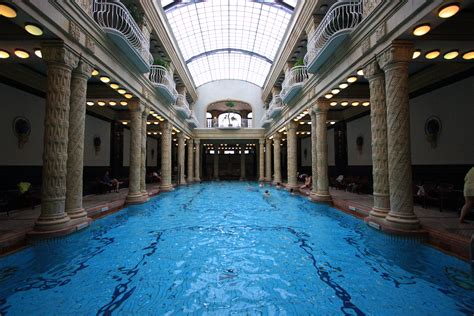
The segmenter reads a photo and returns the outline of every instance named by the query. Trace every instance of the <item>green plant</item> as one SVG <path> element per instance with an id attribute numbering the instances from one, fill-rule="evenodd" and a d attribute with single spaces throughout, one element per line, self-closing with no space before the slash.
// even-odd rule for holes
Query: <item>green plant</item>
<path id="1" fill-rule="evenodd" d="M 159 58 L 155 58 L 154 63 L 154 65 L 162 66 L 168 69 L 169 65 L 169 62 L 163 59 L 163 58 L 157 57 Z"/>
<path id="2" fill-rule="evenodd" d="M 304 65 L 304 61 L 303 58 L 298 58 L 295 63 L 294 66 L 302 66 Z"/>
<path id="3" fill-rule="evenodd" d="M 229 101 L 225 103 L 226 106 L 231 108 L 235 106 L 235 103 L 231 101 Z"/>
<path id="4" fill-rule="evenodd" d="M 142 26 L 144 22 L 144 13 L 140 7 L 132 0 L 122 0 L 123 5 L 125 5 L 125 6 L 136 23 L 140 26 Z"/>

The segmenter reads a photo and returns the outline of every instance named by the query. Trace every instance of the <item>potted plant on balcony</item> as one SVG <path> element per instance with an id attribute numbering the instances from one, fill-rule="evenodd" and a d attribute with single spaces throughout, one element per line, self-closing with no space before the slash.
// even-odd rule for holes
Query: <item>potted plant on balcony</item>
<path id="1" fill-rule="evenodd" d="M 298 58 L 295 63 L 294 66 L 294 67 L 299 66 L 304 66 L 304 62 L 303 58 Z"/>
<path id="2" fill-rule="evenodd" d="M 154 59 L 154 65 L 162 66 L 163 67 L 167 69 L 169 68 L 169 62 L 164 59 L 160 57 L 158 57 Z"/>

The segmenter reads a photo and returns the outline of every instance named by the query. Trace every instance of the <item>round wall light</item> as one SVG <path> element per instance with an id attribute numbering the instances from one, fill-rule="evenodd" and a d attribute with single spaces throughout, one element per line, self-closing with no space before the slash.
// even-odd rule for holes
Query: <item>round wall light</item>
<path id="1" fill-rule="evenodd" d="M 92 76 L 96 76 L 99 75 L 99 71 L 95 69 L 93 69 L 91 73 Z"/>
<path id="2" fill-rule="evenodd" d="M 370 102 L 366 101 L 367 102 L 363 102 L 362 105 L 362 106 L 366 107 L 370 105 Z"/>
<path id="3" fill-rule="evenodd" d="M 114 101 L 110 101 L 109 104 L 111 106 L 116 106 L 117 104 L 118 103 Z"/>
<path id="4" fill-rule="evenodd" d="M 423 24 L 416 26 L 413 30 L 413 35 L 418 36 L 422 36 L 428 33 L 431 29 L 431 28 L 430 24 Z"/>
<path id="5" fill-rule="evenodd" d="M 43 31 L 41 27 L 35 24 L 29 23 L 27 24 L 25 24 L 24 29 L 30 34 L 35 36 L 39 36 L 43 35 Z"/>
<path id="6" fill-rule="evenodd" d="M 348 87 L 348 83 L 341 83 L 340 85 L 339 83 L 339 88 L 342 89 L 344 89 Z"/>
<path id="7" fill-rule="evenodd" d="M 123 106 L 127 106 L 128 104 L 129 103 L 125 101 L 121 101 L 120 104 Z"/>
<path id="8" fill-rule="evenodd" d="M 363 69 L 359 69 L 357 72 L 357 75 L 362 76 L 364 75 Z"/>
<path id="9" fill-rule="evenodd" d="M 42 53 L 40 49 L 35 49 L 34 51 L 35 55 L 39 58 L 42 58 Z"/>
<path id="10" fill-rule="evenodd" d="M 7 4 L 0 4 L 0 16 L 3 16 L 7 18 L 14 18 L 17 16 L 17 12 L 15 8 Z"/>
<path id="11" fill-rule="evenodd" d="M 119 86 L 117 83 L 111 83 L 110 86 L 111 88 L 116 90 L 117 88 L 118 90 Z"/>
<path id="12" fill-rule="evenodd" d="M 30 55 L 27 51 L 20 49 L 15 49 L 15 51 L 14 52 L 17 57 L 22 59 L 26 59 L 30 57 Z"/>
<path id="13" fill-rule="evenodd" d="M 327 93 L 327 95 L 326 93 L 324 97 L 327 99 L 331 99 L 333 96 L 333 94 L 329 93 Z"/>
<path id="14" fill-rule="evenodd" d="M 126 90 L 124 89 L 119 89 L 116 91 L 120 94 L 125 94 L 126 92 Z"/>
<path id="15" fill-rule="evenodd" d="M 452 3 L 441 7 L 438 12 L 438 16 L 445 19 L 453 16 L 458 13 L 460 9 L 460 5 L 457 3 Z"/>
<path id="16" fill-rule="evenodd" d="M 444 54 L 443 58 L 447 60 L 451 60 L 459 56 L 459 51 L 455 50 L 451 51 L 450 51 Z"/>
<path id="17" fill-rule="evenodd" d="M 339 92 L 340 94 L 340 89 L 335 89 L 331 90 L 331 93 L 334 95 L 338 94 Z"/>
<path id="18" fill-rule="evenodd" d="M 347 78 L 347 82 L 349 83 L 353 83 L 357 81 L 357 77 L 355 76 L 351 76 Z"/>
<path id="19" fill-rule="evenodd" d="M 133 95 L 128 93 L 124 94 L 124 97 L 128 99 L 134 98 L 133 97 Z"/>
<path id="20" fill-rule="evenodd" d="M 354 106 L 358 106 L 360 103 L 356 101 L 354 102 L 352 102 L 351 105 Z"/>
<path id="21" fill-rule="evenodd" d="M 341 101 L 341 106 L 345 106 L 344 107 L 348 105 L 349 103 L 347 101 L 343 101 L 342 103 Z"/>
<path id="22" fill-rule="evenodd" d="M 101 76 L 100 79 L 100 81 L 104 82 L 102 83 L 106 83 L 110 82 L 110 78 L 106 76 Z"/>
<path id="23" fill-rule="evenodd" d="M 102 101 L 99 101 L 98 104 L 100 106 L 105 106 L 106 103 Z"/>
<path id="24" fill-rule="evenodd" d="M 430 51 L 425 54 L 425 58 L 431 60 L 436 58 L 439 57 L 440 53 L 440 51 L 438 50 L 434 50 Z"/>
<path id="25" fill-rule="evenodd" d="M 91 101 L 87 101 L 86 104 L 89 106 L 93 106 L 94 104 L 95 103 Z"/>
<path id="26" fill-rule="evenodd" d="M 470 60 L 474 59 L 474 50 L 470 50 L 472 51 L 465 52 L 462 57 L 465 60 Z"/>
<path id="27" fill-rule="evenodd" d="M 6 59 L 10 57 L 10 55 L 7 51 L 3 50 L 0 50 L 0 59 Z"/>
<path id="28" fill-rule="evenodd" d="M 336 102 L 331 102 L 330 105 L 333 106 L 337 106 L 338 103 Z"/>
<path id="29" fill-rule="evenodd" d="M 417 59 L 421 54 L 421 50 L 418 49 L 414 51 L 412 57 L 412 59 Z"/>

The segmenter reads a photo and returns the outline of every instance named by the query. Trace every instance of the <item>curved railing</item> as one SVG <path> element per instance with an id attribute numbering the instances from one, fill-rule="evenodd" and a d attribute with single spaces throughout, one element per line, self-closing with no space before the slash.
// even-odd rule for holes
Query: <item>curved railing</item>
<path id="1" fill-rule="evenodd" d="M 153 57 L 150 52 L 150 48 L 149 43 L 133 18 L 125 6 L 120 1 L 108 2 L 101 0 L 95 0 L 93 6 L 93 15 L 95 20 L 101 27 L 115 30 L 120 33 L 126 38 L 133 48 L 135 48 L 145 61 L 150 65 L 153 63 Z"/>
<path id="2" fill-rule="evenodd" d="M 297 84 L 302 83 L 304 83 L 308 78 L 308 74 L 306 66 L 294 66 L 285 76 L 285 78 L 282 84 L 282 89 L 280 94 L 281 98 L 284 98 L 285 96 L 291 88 Z"/>
<path id="3" fill-rule="evenodd" d="M 317 57 L 322 49 L 331 38 L 333 36 L 337 33 L 346 30 L 350 30 L 357 26 L 362 19 L 362 1 L 356 0 L 348 0 L 344 1 L 336 2 L 329 10 L 313 34 L 309 38 L 307 46 L 307 52 L 304 58 L 305 65 L 307 65 Z"/>
<path id="4" fill-rule="evenodd" d="M 161 85 L 165 86 L 169 90 L 171 94 L 176 95 L 177 95 L 176 86 L 172 75 L 170 71 L 164 67 L 162 66 L 157 65 L 153 65 L 150 67 L 150 71 L 149 78 L 152 83 Z"/>
<path id="5" fill-rule="evenodd" d="M 274 95 L 269 105 L 268 112 L 271 117 L 280 113 L 284 105 L 281 97 L 279 96 L 281 95 Z"/>
<path id="6" fill-rule="evenodd" d="M 175 104 L 178 110 L 187 118 L 191 115 L 191 110 L 190 112 L 189 104 L 187 101 L 185 96 L 180 94 L 177 94 L 176 96 L 176 100 Z"/>

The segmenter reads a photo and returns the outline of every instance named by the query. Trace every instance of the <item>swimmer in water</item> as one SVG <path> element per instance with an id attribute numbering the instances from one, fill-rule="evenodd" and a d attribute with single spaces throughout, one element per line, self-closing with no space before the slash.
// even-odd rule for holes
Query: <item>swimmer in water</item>
<path id="1" fill-rule="evenodd" d="M 278 191 L 281 187 L 281 184 L 282 183 L 278 182 L 276 184 L 276 188 Z"/>
<path id="2" fill-rule="evenodd" d="M 264 197 L 270 197 L 270 192 L 267 190 L 265 190 L 264 195 Z"/>
<path id="3" fill-rule="evenodd" d="M 259 185 L 260 188 L 263 188 L 264 186 L 263 182 L 262 184 L 261 182 Z"/>

